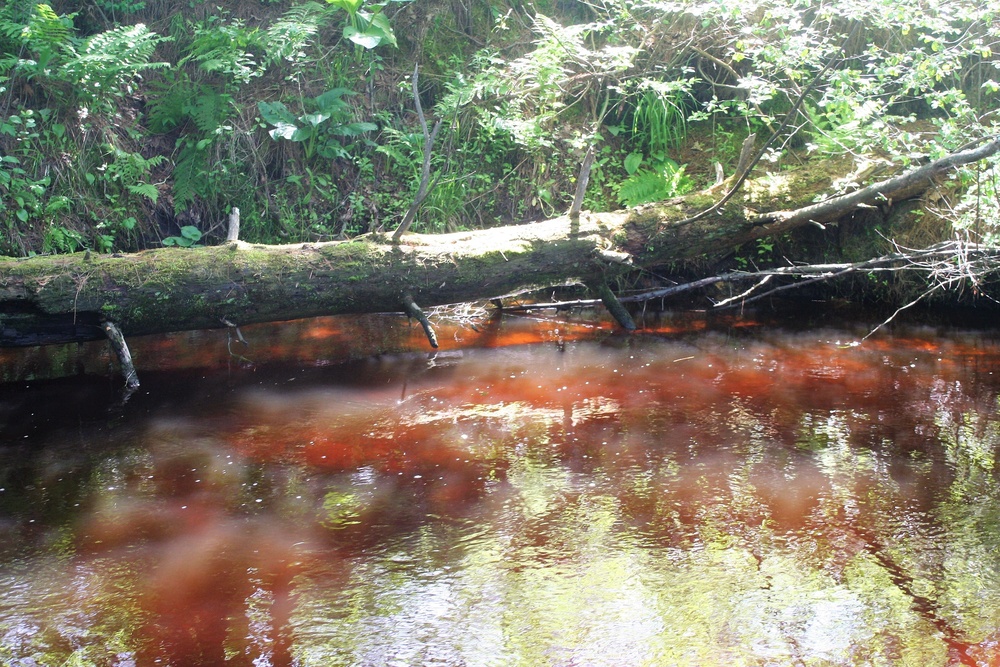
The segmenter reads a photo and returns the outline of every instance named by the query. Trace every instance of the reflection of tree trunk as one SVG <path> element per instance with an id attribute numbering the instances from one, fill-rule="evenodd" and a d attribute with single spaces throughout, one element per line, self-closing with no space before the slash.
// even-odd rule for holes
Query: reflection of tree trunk
<path id="1" fill-rule="evenodd" d="M 922 194 L 945 169 L 978 160 L 1000 150 L 1000 139 L 870 187 L 814 204 L 815 197 L 829 191 L 834 177 L 847 175 L 854 163 L 849 158 L 830 160 L 820 166 L 770 174 L 748 182 L 741 192 L 722 208 L 693 222 L 689 218 L 714 204 L 714 195 L 704 192 L 628 211 L 582 214 L 577 220 L 561 217 L 536 223 L 445 235 L 405 235 L 398 246 L 377 235 L 344 242 L 267 246 L 239 242 L 193 249 L 166 248 L 122 256 L 84 254 L 0 260 L 0 346 L 29 345 L 100 339 L 102 321 L 113 320 L 124 335 L 207 328 L 344 313 L 400 311 L 406 293 L 424 307 L 478 300 L 561 284 L 599 282 L 627 270 L 724 252 L 747 241 L 781 233 L 811 222 L 830 222 L 863 206 L 886 205 Z"/>
<path id="2" fill-rule="evenodd" d="M 977 663 L 969 654 L 972 645 L 962 639 L 961 632 L 945 617 L 939 602 L 918 592 L 918 580 L 907 572 L 905 568 L 894 560 L 890 550 L 874 531 L 862 525 L 856 520 L 842 526 L 846 531 L 856 534 L 857 538 L 866 546 L 865 551 L 873 557 L 883 569 L 897 589 L 910 599 L 912 608 L 938 631 L 954 657 L 958 659 L 958 664 L 975 667 Z"/>

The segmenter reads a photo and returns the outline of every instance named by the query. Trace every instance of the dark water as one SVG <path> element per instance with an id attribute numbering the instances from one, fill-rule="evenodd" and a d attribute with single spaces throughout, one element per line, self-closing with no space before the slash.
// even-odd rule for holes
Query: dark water
<path id="1" fill-rule="evenodd" d="M 90 374 L 54 381 L 27 380 L 39 366 L 86 370 L 108 364 L 100 350 L 46 352 L 46 360 L 8 354 L 6 373 L 23 379 L 0 386 L 0 665 L 579 665 L 1000 665 L 1000 486 L 996 469 L 1000 429 L 1000 339 L 988 333 L 903 329 L 855 344 L 867 328 L 779 330 L 744 321 L 667 320 L 630 339 L 608 334 L 606 324 L 521 318 L 445 331 L 446 351 L 428 356 L 415 332 L 395 321 L 301 323 L 246 331 L 251 346 L 238 350 L 220 332 L 134 342 L 144 386 L 124 406 L 116 405 L 119 380 Z M 368 357 L 379 345 L 395 354 Z"/>

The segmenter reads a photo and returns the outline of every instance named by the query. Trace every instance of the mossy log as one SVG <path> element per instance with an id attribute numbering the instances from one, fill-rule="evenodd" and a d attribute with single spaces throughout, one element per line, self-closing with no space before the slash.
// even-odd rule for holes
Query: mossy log
<path id="1" fill-rule="evenodd" d="M 1000 149 L 1000 139 L 852 193 L 832 196 L 837 181 L 848 182 L 856 164 L 848 157 L 752 179 L 721 210 L 692 222 L 687 219 L 711 206 L 721 195 L 720 188 L 626 211 L 559 217 L 541 222 L 444 235 L 406 234 L 398 244 L 374 234 L 351 241 L 270 246 L 233 242 L 202 248 L 165 248 L 124 255 L 102 255 L 91 252 L 19 259 L 0 258 L 0 346 L 35 345 L 99 339 L 105 335 L 101 323 L 112 320 L 125 336 L 172 331 L 209 328 L 337 314 L 402 311 L 406 295 L 424 307 L 481 300 L 569 283 L 600 284 L 618 272 L 724 252 L 747 241 L 780 233 L 809 222 L 828 223 L 865 206 L 884 206 L 923 193 L 945 169 L 981 159 Z M 813 202 L 827 194 L 821 206 Z"/>

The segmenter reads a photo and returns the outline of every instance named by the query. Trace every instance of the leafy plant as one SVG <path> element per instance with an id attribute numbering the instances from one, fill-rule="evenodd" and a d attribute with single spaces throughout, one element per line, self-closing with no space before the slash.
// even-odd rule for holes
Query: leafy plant
<path id="1" fill-rule="evenodd" d="M 262 75 L 266 65 L 258 53 L 264 50 L 264 37 L 257 28 L 247 28 L 242 20 L 216 15 L 210 15 L 202 22 L 191 24 L 193 36 L 186 49 L 186 54 L 178 63 L 179 67 L 191 61 L 198 63 L 199 69 L 206 73 L 221 75 L 225 81 L 234 84 L 247 83 L 252 79 Z"/>
<path id="2" fill-rule="evenodd" d="M 369 9 L 362 9 L 365 0 L 325 0 L 331 5 L 345 11 L 348 15 L 343 31 L 343 36 L 360 47 L 366 49 L 373 49 L 383 43 L 387 43 L 393 46 L 397 46 L 397 41 L 389 20 L 383 12 L 385 4 L 371 4 Z"/>
<path id="3" fill-rule="evenodd" d="M 134 15 L 145 9 L 147 3 L 143 0 L 94 0 L 95 5 L 102 11 L 109 15 L 113 20 L 120 16 Z"/>
<path id="4" fill-rule="evenodd" d="M 646 80 L 640 86 L 641 94 L 636 105 L 632 126 L 634 136 L 642 146 L 647 147 L 651 155 L 666 155 L 678 149 L 688 133 L 686 118 L 691 99 L 690 90 L 696 79 L 681 79 L 668 81 Z"/>
<path id="5" fill-rule="evenodd" d="M 209 171 L 209 153 L 220 139 L 231 135 L 233 131 L 231 119 L 235 112 L 234 96 L 210 85 L 193 81 L 185 74 L 171 72 L 150 85 L 151 92 L 146 117 L 147 126 L 154 132 L 165 133 L 179 130 L 183 133 L 176 140 L 171 177 L 174 209 L 179 212 L 184 210 L 198 197 L 209 198 L 218 184 L 215 177 L 220 169 Z"/>
<path id="6" fill-rule="evenodd" d="M 268 134 L 275 140 L 281 139 L 303 144 L 306 160 L 316 154 L 328 158 L 348 157 L 348 152 L 336 137 L 354 137 L 378 129 L 375 124 L 367 122 L 349 122 L 352 109 L 343 98 L 355 94 L 346 88 L 336 88 L 305 101 L 304 106 L 312 110 L 296 117 L 282 102 L 258 102 L 258 108 L 264 121 L 273 126 Z"/>
<path id="7" fill-rule="evenodd" d="M 316 2 L 306 2 L 290 8 L 264 32 L 262 41 L 266 48 L 269 62 L 281 62 L 308 65 L 306 50 L 320 34 L 321 29 L 329 14 L 328 8 Z"/>
<path id="8" fill-rule="evenodd" d="M 630 208 L 641 204 L 661 201 L 690 192 L 693 188 L 693 182 L 685 173 L 685 167 L 669 159 L 651 164 L 650 168 L 640 168 L 643 158 L 641 154 L 632 153 L 625 160 L 626 171 L 631 175 L 618 186 L 619 201 Z"/>
<path id="9" fill-rule="evenodd" d="M 109 179 L 117 182 L 131 193 L 142 196 L 154 203 L 158 200 L 158 192 L 155 186 L 148 182 L 151 169 L 166 160 L 165 156 L 158 155 L 148 159 L 137 153 L 128 152 L 109 145 L 109 154 L 113 157 L 113 161 L 107 166 L 106 174 Z"/>
<path id="10" fill-rule="evenodd" d="M 190 247 L 198 247 L 198 241 L 200 241 L 203 235 L 201 231 L 196 227 L 191 225 L 181 227 L 180 232 L 180 236 L 170 236 L 163 239 L 162 244 L 166 246 L 173 246 L 189 248 Z"/>
<path id="11" fill-rule="evenodd" d="M 43 240 L 43 252 L 50 253 L 54 252 L 61 253 L 72 253 L 84 247 L 84 241 L 83 236 L 79 231 L 59 225 L 52 225 L 46 231 Z"/>
<path id="12" fill-rule="evenodd" d="M 0 205 L 0 220 L 6 219 L 7 227 L 13 229 L 16 224 L 15 220 L 24 223 L 41 212 L 44 193 L 51 181 L 47 176 L 40 179 L 33 178 L 20 165 L 19 159 L 10 155 L 0 157 Z"/>
<path id="13" fill-rule="evenodd" d="M 165 40 L 141 24 L 117 27 L 81 40 L 75 36 L 72 16 L 58 16 L 48 4 L 37 4 L 19 36 L 24 49 L 30 57 L 10 57 L 0 60 L 0 73 L 9 72 L 44 85 L 53 97 L 67 104 L 83 106 L 90 112 L 111 110 L 115 101 L 130 93 L 136 77 L 143 71 L 168 66 L 165 62 L 149 62 L 157 44 Z"/>

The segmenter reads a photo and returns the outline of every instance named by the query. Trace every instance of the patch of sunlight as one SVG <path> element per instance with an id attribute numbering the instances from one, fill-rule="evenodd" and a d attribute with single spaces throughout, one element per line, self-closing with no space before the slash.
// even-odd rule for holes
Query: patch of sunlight
<path id="1" fill-rule="evenodd" d="M 516 402 L 488 404 L 484 403 L 466 404 L 440 410 L 421 411 L 403 415 L 399 423 L 403 425 L 412 425 L 478 419 L 495 419 L 511 423 L 517 423 L 527 419 L 536 420 L 551 423 L 562 422 L 564 415 L 562 410 L 537 407 L 527 402 L 515 401 Z"/>
<path id="2" fill-rule="evenodd" d="M 572 413 L 572 419 L 574 427 L 588 420 L 608 416 L 620 416 L 622 413 L 622 407 L 620 402 L 614 399 L 602 396 L 595 396 L 583 400 L 573 406 Z"/>
<path id="3" fill-rule="evenodd" d="M 619 554 L 581 563 L 569 568 L 559 566 L 523 571 L 512 582 L 504 623 L 511 631 L 510 651 L 518 658 L 517 664 L 565 664 L 612 665 L 649 663 L 654 657 L 652 650 L 661 639 L 662 622 L 655 612 L 655 592 L 643 584 L 639 575 L 641 568 L 632 554 Z"/>
<path id="4" fill-rule="evenodd" d="M 518 501 L 517 506 L 520 519 L 526 520 L 543 516 L 562 503 L 567 495 L 573 488 L 574 481 L 571 472 L 563 466 L 553 466 L 522 455 L 514 457 L 507 472 L 507 482 L 516 493 Z"/>
<path id="5" fill-rule="evenodd" d="M 762 203 L 782 197 L 788 194 L 790 190 L 790 178 L 788 174 L 776 173 L 769 173 L 759 178 L 748 180 L 744 185 L 749 202 Z"/>

